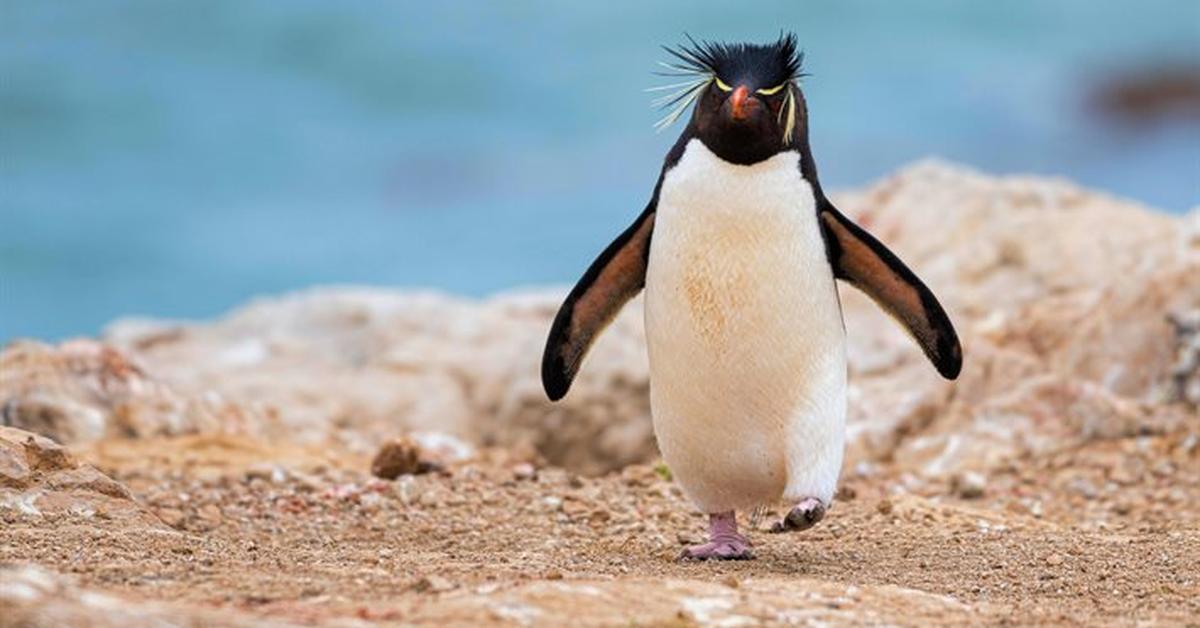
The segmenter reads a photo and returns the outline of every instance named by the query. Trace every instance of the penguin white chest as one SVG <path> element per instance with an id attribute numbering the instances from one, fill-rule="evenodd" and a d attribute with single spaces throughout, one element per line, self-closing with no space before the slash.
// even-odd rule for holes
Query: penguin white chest
<path id="1" fill-rule="evenodd" d="M 691 140 L 676 166 L 666 173 L 660 191 L 646 279 L 645 317 L 651 372 L 651 403 L 656 433 L 663 456 L 684 489 L 705 513 L 742 509 L 777 500 L 814 497 L 830 502 L 843 455 L 846 361 L 840 306 L 818 223 L 813 190 L 800 173 L 798 152 L 785 152 L 750 167 L 723 162 L 698 140 Z"/>

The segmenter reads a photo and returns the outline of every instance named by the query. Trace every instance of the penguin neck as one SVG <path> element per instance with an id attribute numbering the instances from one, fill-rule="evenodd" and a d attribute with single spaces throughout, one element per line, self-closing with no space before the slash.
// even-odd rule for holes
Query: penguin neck
<path id="1" fill-rule="evenodd" d="M 791 145 L 782 147 L 768 154 L 757 154 L 753 160 L 738 159 L 746 156 L 735 148 L 730 146 L 731 142 L 706 137 L 699 130 L 693 118 L 684 130 L 667 156 L 665 166 L 667 171 L 677 163 L 689 141 L 697 138 L 716 156 L 727 163 L 744 166 L 760 163 L 784 151 L 797 151 L 800 155 L 799 166 L 802 176 L 812 187 L 818 207 L 827 202 L 820 184 L 806 129 L 800 130 L 795 141 Z"/>

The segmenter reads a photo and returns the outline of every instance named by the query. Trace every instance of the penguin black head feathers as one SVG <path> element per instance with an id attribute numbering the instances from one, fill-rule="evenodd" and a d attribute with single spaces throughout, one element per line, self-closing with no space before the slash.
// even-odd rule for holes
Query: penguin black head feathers
<path id="1" fill-rule="evenodd" d="M 797 81 L 805 75 L 802 70 L 803 53 L 798 50 L 795 36 L 789 33 L 768 44 L 730 44 L 691 39 L 676 47 L 663 47 L 674 59 L 661 64 L 668 70 L 660 75 L 690 79 L 653 90 L 675 90 L 655 101 L 655 105 L 670 110 L 656 125 L 660 130 L 670 126 L 695 102 L 695 107 L 687 131 L 704 142 L 715 154 L 732 163 L 749 164 L 764 160 L 783 150 L 788 150 L 807 144 L 806 106 Z"/>

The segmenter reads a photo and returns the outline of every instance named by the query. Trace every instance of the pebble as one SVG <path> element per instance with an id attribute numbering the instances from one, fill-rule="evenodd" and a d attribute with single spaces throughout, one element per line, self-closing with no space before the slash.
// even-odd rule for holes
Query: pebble
<path id="1" fill-rule="evenodd" d="M 182 527 L 184 520 L 184 515 L 182 511 L 174 508 L 165 508 L 157 511 L 157 515 L 162 522 L 171 527 L 178 529 Z"/>
<path id="2" fill-rule="evenodd" d="M 987 482 L 985 477 L 979 473 L 971 471 L 966 471 L 953 477 L 951 483 L 951 490 L 958 497 L 965 499 L 975 499 L 983 496 L 985 491 Z"/>
<path id="3" fill-rule="evenodd" d="M 1030 514 L 1029 508 L 1024 504 L 1018 501 L 1011 501 L 1006 504 L 1005 510 L 1013 514 L 1022 515 L 1026 515 Z"/>
<path id="4" fill-rule="evenodd" d="M 574 518 L 576 517 L 580 517 L 589 513 L 591 509 L 585 502 L 575 499 L 567 499 L 562 501 L 561 510 L 569 516 Z"/>
<path id="5" fill-rule="evenodd" d="M 416 592 L 423 593 L 427 592 L 436 593 L 452 590 L 455 586 L 452 582 L 445 578 L 435 575 L 431 575 L 422 577 L 414 583 L 412 587 Z"/>
<path id="6" fill-rule="evenodd" d="M 512 470 L 514 478 L 518 480 L 533 480 L 537 478 L 537 469 L 531 464 L 526 462 L 515 465 Z"/>
<path id="7" fill-rule="evenodd" d="M 1084 478 L 1077 478 L 1071 481 L 1070 486 L 1071 490 L 1088 500 L 1095 499 L 1099 494 L 1098 490 L 1092 482 Z"/>
<path id="8" fill-rule="evenodd" d="M 223 517 L 221 510 L 219 507 L 213 504 L 208 504 L 201 508 L 197 513 L 200 518 L 211 524 L 218 524 L 222 521 Z"/>
<path id="9" fill-rule="evenodd" d="M 402 475 L 409 474 L 416 474 L 421 467 L 419 447 L 413 442 L 405 438 L 398 438 L 387 442 L 378 451 L 371 464 L 371 473 L 380 478 L 388 480 L 393 480 Z"/>

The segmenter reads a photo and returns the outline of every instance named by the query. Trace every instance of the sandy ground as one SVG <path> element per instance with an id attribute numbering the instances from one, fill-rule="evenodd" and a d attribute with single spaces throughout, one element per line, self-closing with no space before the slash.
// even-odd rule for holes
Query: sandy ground
<path id="1" fill-rule="evenodd" d="M 805 532 L 775 536 L 764 531 L 778 513 L 764 513 L 752 534 L 757 560 L 731 563 L 679 563 L 675 559 L 683 544 L 701 539 L 705 524 L 660 469 L 638 465 L 601 478 L 586 478 L 548 467 L 530 473 L 495 450 L 476 461 L 437 472 L 385 481 L 368 475 L 369 461 L 215 436 L 103 442 L 78 454 L 129 487 L 145 519 L 94 512 L 33 516 L 5 508 L 0 560 L 5 564 L 4 625 L 148 625 L 160 619 L 186 624 L 330 623 L 471 624 L 483 621 L 519 625 L 741 625 L 761 623 L 1010 624 L 1195 624 L 1200 616 L 1200 451 L 1195 432 L 1179 432 L 1105 441 L 989 472 L 982 483 L 927 483 L 886 469 L 845 477 L 838 501 L 822 525 Z"/>

